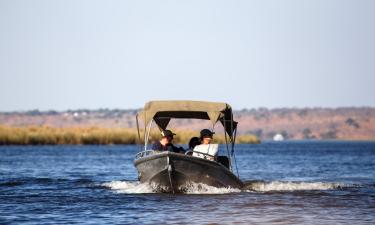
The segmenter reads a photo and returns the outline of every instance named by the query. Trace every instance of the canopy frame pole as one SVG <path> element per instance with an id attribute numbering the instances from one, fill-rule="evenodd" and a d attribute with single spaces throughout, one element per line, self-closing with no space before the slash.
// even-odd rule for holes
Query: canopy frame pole
<path id="1" fill-rule="evenodd" d="M 236 138 L 237 128 L 234 132 L 234 136 L 232 137 L 234 137 L 234 141 L 232 142 L 232 146 L 233 156 L 235 163 L 237 173 L 237 177 L 240 178 L 237 164 L 236 157 L 234 151 L 234 143 Z"/>
<path id="2" fill-rule="evenodd" d="M 147 128 L 147 131 L 145 126 L 145 141 L 144 150 L 147 150 L 147 146 L 148 142 L 151 129 L 152 123 L 153 125 L 153 121 L 152 119 Z"/>
<path id="3" fill-rule="evenodd" d="M 232 161 L 232 157 L 229 151 L 228 141 L 227 138 L 226 123 L 225 117 L 223 117 L 224 131 L 225 142 L 227 151 L 227 154 L 229 158 L 230 164 L 230 171 L 233 171 Z"/>
<path id="4" fill-rule="evenodd" d="M 142 151 L 142 142 L 139 128 L 138 113 L 136 116 L 136 123 L 137 127 L 138 139 L 139 143 L 140 151 Z"/>
<path id="5" fill-rule="evenodd" d="M 232 143 L 231 141 L 232 147 L 231 145 L 232 156 L 234 153 L 234 143 L 235 139 L 234 134 L 235 136 L 235 131 L 232 129 L 234 128 L 233 123 L 233 113 L 231 113 L 231 139 Z"/>
<path id="6" fill-rule="evenodd" d="M 231 150 L 232 152 L 232 156 L 234 160 L 235 165 L 237 174 L 237 177 L 240 178 L 239 175 L 238 167 L 234 151 L 234 147 L 236 138 L 237 128 L 234 130 L 233 121 L 234 121 L 233 118 L 233 113 L 231 113 L 231 126 L 232 142 Z"/>

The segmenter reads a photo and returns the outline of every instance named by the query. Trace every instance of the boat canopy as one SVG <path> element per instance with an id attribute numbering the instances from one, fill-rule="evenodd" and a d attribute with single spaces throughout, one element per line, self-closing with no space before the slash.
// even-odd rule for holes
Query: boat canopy
<path id="1" fill-rule="evenodd" d="M 144 121 L 145 125 L 150 123 L 153 119 L 160 129 L 165 130 L 168 125 L 171 118 L 192 119 L 199 119 L 210 120 L 214 126 L 218 121 L 220 121 L 229 137 L 233 140 L 234 131 L 236 130 L 237 126 L 237 122 L 233 121 L 233 117 L 232 110 L 230 105 L 226 103 L 211 102 L 199 101 L 192 101 L 188 100 L 184 101 L 179 100 L 177 101 L 151 101 L 145 104 L 143 110 L 138 113 L 137 117 L 141 118 Z"/>

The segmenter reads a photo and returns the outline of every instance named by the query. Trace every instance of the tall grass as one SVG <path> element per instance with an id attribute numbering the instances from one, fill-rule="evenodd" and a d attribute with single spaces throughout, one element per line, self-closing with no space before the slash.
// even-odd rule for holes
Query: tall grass
<path id="1" fill-rule="evenodd" d="M 39 127 L 35 126 L 27 127 L 12 127 L 0 125 L 0 145 L 49 145 L 72 144 L 72 145 L 87 144 L 105 145 L 110 144 L 136 144 L 138 141 L 138 135 L 136 129 L 120 128 L 112 128 L 90 127 L 89 128 L 81 127 L 60 128 L 44 126 Z M 186 130 L 175 131 L 178 134 L 175 138 L 174 143 L 179 144 L 187 144 L 192 136 L 197 136 L 197 132 Z M 236 143 L 259 143 L 257 136 L 247 135 L 237 137 Z M 225 143 L 224 136 L 217 135 L 213 138 L 215 143 Z M 150 141 L 154 141 L 160 138 L 160 132 L 151 132 Z"/>

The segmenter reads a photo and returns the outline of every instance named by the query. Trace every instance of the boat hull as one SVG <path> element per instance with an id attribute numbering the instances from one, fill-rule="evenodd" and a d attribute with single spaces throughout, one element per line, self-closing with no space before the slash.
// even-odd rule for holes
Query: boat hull
<path id="1" fill-rule="evenodd" d="M 201 183 L 216 187 L 220 187 L 243 188 L 243 183 L 234 174 L 225 167 L 219 163 L 212 161 L 192 156 L 170 152 L 161 152 L 136 159 L 134 163 L 138 171 L 138 176 L 141 183 L 150 183 L 156 191 L 177 193 L 184 192 L 193 183 Z"/>

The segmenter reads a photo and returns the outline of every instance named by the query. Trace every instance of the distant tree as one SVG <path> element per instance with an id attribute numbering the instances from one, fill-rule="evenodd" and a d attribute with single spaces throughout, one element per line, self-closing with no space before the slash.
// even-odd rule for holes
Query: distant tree
<path id="1" fill-rule="evenodd" d="M 320 135 L 322 139 L 336 139 L 337 137 L 337 131 L 335 130 L 330 130 L 327 132 L 321 133 Z"/>
<path id="2" fill-rule="evenodd" d="M 253 130 L 250 130 L 245 133 L 247 134 L 251 134 L 257 136 L 260 140 L 263 136 L 263 130 L 261 129 L 257 129 Z"/>
<path id="3" fill-rule="evenodd" d="M 48 115 L 58 115 L 59 113 L 57 111 L 53 110 L 50 110 L 45 113 Z"/>
<path id="4" fill-rule="evenodd" d="M 254 134 L 259 138 L 262 138 L 263 134 L 263 130 L 261 129 L 257 129 Z"/>
<path id="5" fill-rule="evenodd" d="M 27 115 L 34 116 L 38 116 L 43 114 L 38 110 L 36 109 L 34 110 L 30 110 L 26 112 Z"/>
<path id="6" fill-rule="evenodd" d="M 273 139 L 273 138 L 276 134 L 276 132 L 275 131 L 271 131 L 267 133 L 266 136 L 268 139 Z"/>
<path id="7" fill-rule="evenodd" d="M 312 132 L 309 128 L 305 128 L 302 132 L 304 140 L 305 139 L 311 139 L 312 137 L 311 138 Z"/>
<path id="8" fill-rule="evenodd" d="M 277 116 L 278 114 L 279 118 L 284 118 L 288 116 L 290 116 L 290 114 L 288 110 L 284 108 L 279 109 L 277 112 Z"/>
<path id="9" fill-rule="evenodd" d="M 290 137 L 287 131 L 283 130 L 281 133 L 281 134 L 284 138 L 285 139 L 289 139 Z"/>
<path id="10" fill-rule="evenodd" d="M 266 108 L 265 107 L 261 107 L 255 112 L 254 119 L 258 121 L 259 120 L 265 119 L 263 120 L 269 120 L 270 115 L 270 111 Z"/>
<path id="11" fill-rule="evenodd" d="M 269 112 L 268 108 L 264 107 L 259 107 L 258 110 L 259 112 L 268 113 Z"/>
<path id="12" fill-rule="evenodd" d="M 308 109 L 302 109 L 298 111 L 298 115 L 301 117 L 303 117 L 307 116 L 308 112 Z"/>
<path id="13" fill-rule="evenodd" d="M 357 129 L 360 128 L 360 124 L 359 126 L 358 122 L 351 118 L 348 118 L 345 123 L 349 126 L 351 126 Z"/>

